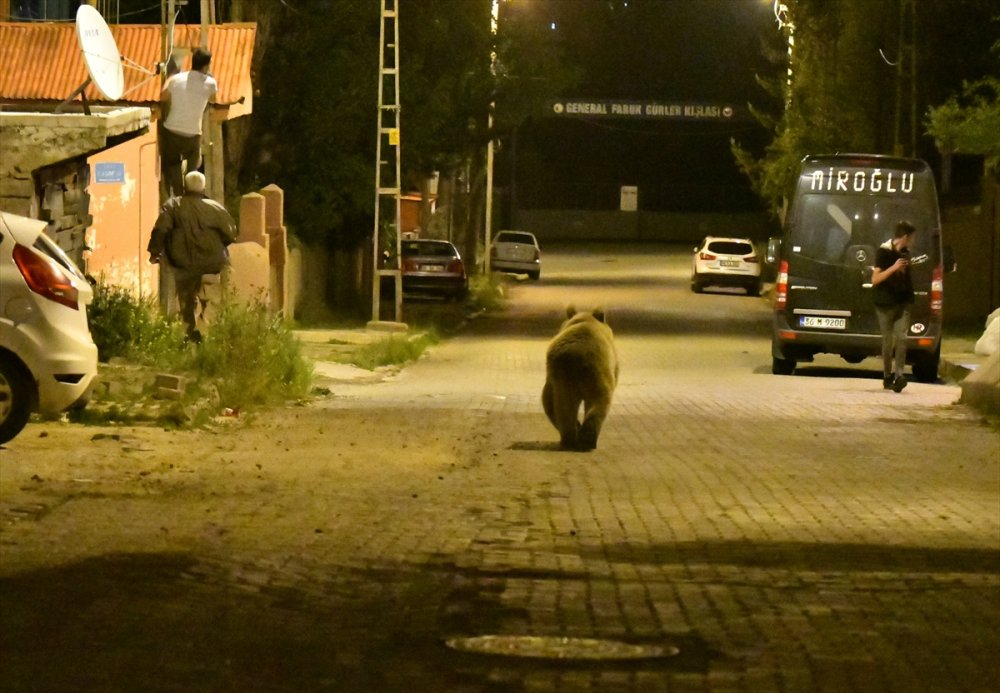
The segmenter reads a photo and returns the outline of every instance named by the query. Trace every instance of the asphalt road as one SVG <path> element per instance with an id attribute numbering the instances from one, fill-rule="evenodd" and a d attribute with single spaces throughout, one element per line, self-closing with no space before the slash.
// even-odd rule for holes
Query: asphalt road
<path id="1" fill-rule="evenodd" d="M 960 404 L 955 385 L 913 383 L 900 394 L 883 391 L 876 361 L 849 366 L 831 356 L 788 378 L 770 375 L 767 302 L 735 291 L 691 294 L 685 248 L 592 246 L 546 250 L 541 282 L 515 281 L 506 312 L 474 319 L 418 362 L 381 382 L 337 382 L 327 398 L 204 432 L 34 424 L 0 453 L 0 689 L 6 691 L 459 691 L 994 691 L 1000 688 L 1000 486 L 1000 438 L 996 428 Z M 545 346 L 568 304 L 606 307 L 622 361 L 621 381 L 597 451 L 563 452 L 540 407 Z M 481 635 L 491 654 L 455 649 Z"/>

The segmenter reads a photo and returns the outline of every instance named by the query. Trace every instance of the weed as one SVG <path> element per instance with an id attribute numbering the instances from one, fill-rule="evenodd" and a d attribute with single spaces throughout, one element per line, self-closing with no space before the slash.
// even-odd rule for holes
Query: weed
<path id="1" fill-rule="evenodd" d="M 479 274 L 471 278 L 468 302 L 475 311 L 490 311 L 497 310 L 503 307 L 506 299 L 505 284 L 506 280 L 503 276 L 495 273 Z"/>
<path id="2" fill-rule="evenodd" d="M 225 296 L 198 346 L 186 343 L 183 326 L 179 322 L 161 317 L 153 301 L 140 299 L 126 289 L 98 282 L 89 313 L 91 332 L 97 344 L 101 362 L 106 363 L 115 357 L 142 366 L 146 378 L 158 371 L 169 371 L 186 377 L 187 385 L 178 400 L 167 402 L 158 399 L 150 386 L 123 392 L 121 382 L 95 395 L 96 405 L 74 415 L 75 420 L 94 423 L 100 420 L 122 422 L 149 420 L 170 424 L 200 425 L 221 408 L 244 409 L 300 398 L 309 393 L 313 370 L 289 327 L 259 302 L 246 305 Z M 106 372 L 112 372 L 115 366 L 107 365 Z"/>
<path id="3" fill-rule="evenodd" d="M 218 313 L 205 333 L 203 342 L 193 352 L 190 367 L 205 376 L 216 379 L 220 402 L 223 407 L 238 408 L 275 403 L 305 396 L 311 387 L 312 367 L 302 354 L 301 345 L 280 317 L 274 315 L 260 302 L 245 305 L 229 299 L 224 299 Z"/>
<path id="4" fill-rule="evenodd" d="M 138 297 L 127 289 L 101 281 L 95 286 L 93 302 L 88 306 L 88 317 L 91 334 L 97 347 L 100 361 L 107 362 L 114 358 L 123 358 L 146 364 L 160 364 L 173 362 L 177 354 L 183 350 L 184 330 L 178 322 L 163 319 L 152 299 Z"/>
<path id="5" fill-rule="evenodd" d="M 414 338 L 412 337 L 394 335 L 381 340 L 360 346 L 347 355 L 346 361 L 364 369 L 373 370 L 381 366 L 392 365 L 400 365 L 418 359 L 428 346 L 438 343 L 439 339 L 435 332 L 430 331 Z"/>

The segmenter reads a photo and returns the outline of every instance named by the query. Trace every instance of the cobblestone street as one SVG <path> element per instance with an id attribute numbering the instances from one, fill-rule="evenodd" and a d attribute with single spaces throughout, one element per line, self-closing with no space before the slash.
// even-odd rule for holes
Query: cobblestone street
<path id="1" fill-rule="evenodd" d="M 0 453 L 0 689 L 7 691 L 609 691 L 804 691 L 993 692 L 1000 688 L 1000 438 L 996 423 L 959 404 L 956 385 L 911 383 L 900 395 L 885 390 L 871 361 L 852 367 L 822 357 L 793 377 L 770 376 L 767 303 L 738 293 L 689 294 L 683 258 L 606 252 L 584 258 L 551 254 L 541 283 L 516 282 L 506 312 L 473 320 L 456 336 L 383 382 L 330 382 L 331 396 L 202 431 L 85 427 L 62 423 L 33 423 Z M 607 306 L 622 362 L 621 382 L 598 448 L 590 453 L 563 452 L 540 406 L 545 348 L 568 301 Z M 481 635 L 576 638 L 669 648 L 647 658 L 521 657 L 458 651 L 448 641 Z"/>

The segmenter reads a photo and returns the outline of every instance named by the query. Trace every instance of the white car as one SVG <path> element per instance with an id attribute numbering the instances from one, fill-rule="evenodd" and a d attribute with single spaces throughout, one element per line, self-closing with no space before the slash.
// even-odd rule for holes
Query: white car
<path id="1" fill-rule="evenodd" d="M 21 431 L 34 410 L 50 416 L 87 402 L 97 370 L 98 351 L 89 330 L 86 307 L 93 299 L 93 290 L 82 273 L 57 245 L 44 233 L 46 222 L 0 211 L 0 444 L 6 443 Z"/>
<path id="2" fill-rule="evenodd" d="M 533 280 L 539 280 L 541 272 L 541 252 L 536 237 L 530 232 L 510 230 L 503 230 L 498 232 L 491 246 L 490 265 L 492 270 L 511 273 L 526 274 Z"/>
<path id="3" fill-rule="evenodd" d="M 745 288 L 750 296 L 759 296 L 761 289 L 761 260 L 758 250 L 752 241 L 746 238 L 720 237 L 708 236 L 695 248 L 692 263 L 691 290 L 699 294 L 707 286 L 735 286 Z"/>

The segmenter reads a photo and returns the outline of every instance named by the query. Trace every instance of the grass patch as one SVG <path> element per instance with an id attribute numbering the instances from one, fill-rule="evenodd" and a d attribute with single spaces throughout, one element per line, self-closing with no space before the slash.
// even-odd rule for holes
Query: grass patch
<path id="1" fill-rule="evenodd" d="M 138 297 L 126 289 L 100 281 L 94 288 L 94 298 L 87 310 L 90 330 L 98 351 L 99 361 L 108 362 L 116 358 L 122 358 L 139 363 L 172 366 L 179 362 L 179 356 L 184 350 L 185 332 L 180 322 L 163 318 L 154 299 Z"/>
<path id="2" fill-rule="evenodd" d="M 367 370 L 373 370 L 381 366 L 394 365 L 401 365 L 419 358 L 428 347 L 439 342 L 439 338 L 433 330 L 414 337 L 395 335 L 367 344 L 361 345 L 345 356 L 344 361 Z"/>
<path id="3" fill-rule="evenodd" d="M 474 310 L 487 312 L 503 308 L 506 301 L 506 276 L 491 272 L 484 274 L 479 274 L 470 278 L 469 294 L 467 302 Z"/>
<path id="4" fill-rule="evenodd" d="M 205 330 L 201 345 L 185 342 L 185 331 L 180 321 L 164 318 L 152 301 L 136 297 L 126 290 L 100 283 L 95 287 L 95 298 L 87 313 L 102 365 L 99 382 L 90 407 L 70 415 L 74 420 L 91 423 L 152 421 L 168 425 L 200 425 L 224 409 L 245 410 L 304 397 L 311 391 L 312 365 L 288 325 L 259 302 L 244 304 L 225 296 Z M 162 398 L 151 383 L 158 372 L 168 372 L 185 378 L 184 392 L 176 399 Z"/>

